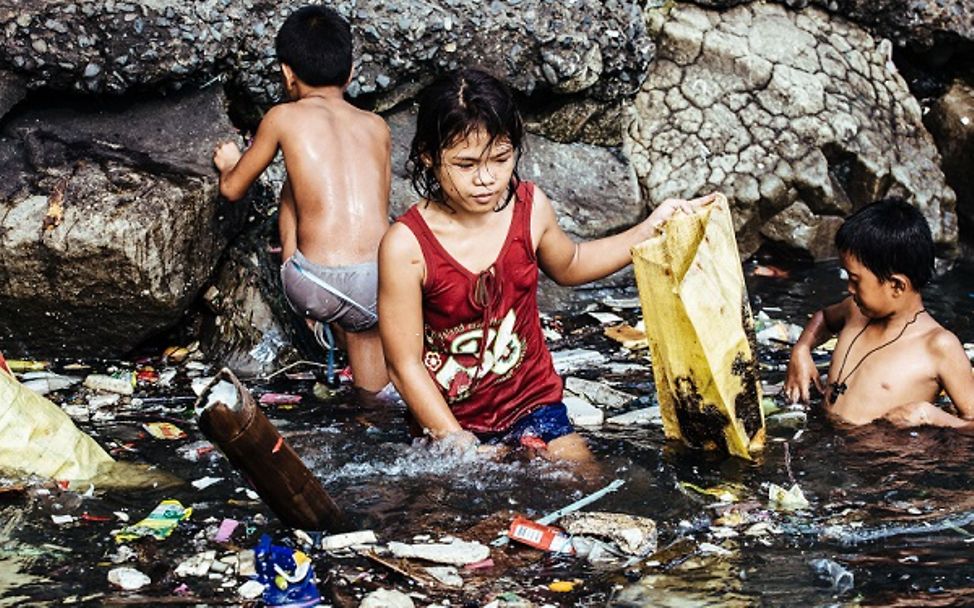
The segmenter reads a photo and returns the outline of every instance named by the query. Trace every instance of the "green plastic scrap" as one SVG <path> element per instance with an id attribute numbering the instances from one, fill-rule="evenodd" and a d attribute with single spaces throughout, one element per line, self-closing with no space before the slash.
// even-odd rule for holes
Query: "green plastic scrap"
<path id="1" fill-rule="evenodd" d="M 192 513 L 192 508 L 185 508 L 178 500 L 162 500 L 145 519 L 123 529 L 115 535 L 116 542 L 124 542 L 147 536 L 151 536 L 159 540 L 163 540 L 169 537 L 175 529 L 180 521 L 187 519 Z"/>

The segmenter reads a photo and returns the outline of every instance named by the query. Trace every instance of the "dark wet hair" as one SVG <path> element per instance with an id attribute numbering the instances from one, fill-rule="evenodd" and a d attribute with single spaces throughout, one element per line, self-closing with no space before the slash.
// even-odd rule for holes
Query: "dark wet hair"
<path id="1" fill-rule="evenodd" d="M 496 210 L 501 210 L 508 204 L 519 180 L 517 165 L 522 149 L 524 131 L 523 122 L 511 91 L 502 81 L 481 69 L 469 68 L 447 73 L 425 88 L 420 95 L 416 132 L 412 141 L 406 168 L 415 190 L 420 197 L 450 207 L 435 174 L 442 161 L 442 151 L 481 128 L 488 134 L 490 145 L 499 138 L 507 138 L 515 151 L 515 167 L 508 193 Z"/>
<path id="2" fill-rule="evenodd" d="M 859 261 L 882 281 L 888 281 L 895 272 L 908 277 L 914 290 L 918 290 L 928 283 L 932 276 L 934 264 L 934 244 L 928 223 L 919 210 L 900 198 L 890 197 L 878 201 L 864 207 L 848 217 L 836 234 L 835 243 L 840 252 L 856 257 Z"/>
<path id="3" fill-rule="evenodd" d="M 276 49 L 277 59 L 290 67 L 301 81 L 310 86 L 342 86 L 348 81 L 352 67 L 352 38 L 349 23 L 333 9 L 318 5 L 303 7 L 295 11 L 285 20 L 276 37 Z"/>

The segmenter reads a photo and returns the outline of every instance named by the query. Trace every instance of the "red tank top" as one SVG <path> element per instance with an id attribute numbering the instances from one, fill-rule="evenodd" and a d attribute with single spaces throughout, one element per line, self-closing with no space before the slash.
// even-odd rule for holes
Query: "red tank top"
<path id="1" fill-rule="evenodd" d="M 534 187 L 527 181 L 517 187 L 510 229 L 496 261 L 489 269 L 479 274 L 472 273 L 455 260 L 438 241 L 414 205 L 398 219 L 412 231 L 420 244 L 426 265 L 426 278 L 422 288 L 424 325 L 424 364 L 461 426 L 473 432 L 495 432 L 505 430 L 522 417 L 539 407 L 560 401 L 562 397 L 562 381 L 555 371 L 541 328 L 536 295 L 539 272 L 531 237 L 530 224 Z M 489 328 L 487 339 L 483 340 L 485 326 Z"/>

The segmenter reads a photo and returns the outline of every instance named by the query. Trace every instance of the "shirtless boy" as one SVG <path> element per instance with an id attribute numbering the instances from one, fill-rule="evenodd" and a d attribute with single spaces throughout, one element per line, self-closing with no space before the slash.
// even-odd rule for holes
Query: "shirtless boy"
<path id="1" fill-rule="evenodd" d="M 899 426 L 928 425 L 974 429 L 974 378 L 970 363 L 958 338 L 938 323 L 926 310 L 919 290 L 931 279 L 935 252 L 929 227 L 919 211 L 904 201 L 892 198 L 876 202 L 851 215 L 836 234 L 836 243 L 848 280 L 848 298 L 814 313 L 792 351 L 784 389 L 785 395 L 794 401 L 808 402 L 810 384 L 814 384 L 825 397 L 826 408 L 838 419 L 858 426 L 884 418 Z M 837 332 L 838 339 L 824 388 L 809 352 Z M 960 414 L 955 416 L 931 404 L 943 388 Z"/>
<path id="2" fill-rule="evenodd" d="M 349 24 L 331 8 L 307 5 L 289 16 L 276 36 L 276 50 L 286 90 L 291 101 L 272 107 L 262 119 L 251 146 L 242 154 L 234 143 L 223 143 L 215 150 L 214 161 L 220 172 L 220 193 L 231 201 L 240 199 L 281 149 L 287 172 L 287 181 L 281 193 L 279 228 L 284 262 L 281 272 L 285 294 L 294 309 L 306 317 L 343 329 L 355 387 L 372 394 L 389 383 L 378 333 L 376 312 L 378 243 L 388 227 L 388 202 L 391 178 L 389 129 L 381 117 L 346 103 L 342 94 L 352 75 L 352 42 Z"/>

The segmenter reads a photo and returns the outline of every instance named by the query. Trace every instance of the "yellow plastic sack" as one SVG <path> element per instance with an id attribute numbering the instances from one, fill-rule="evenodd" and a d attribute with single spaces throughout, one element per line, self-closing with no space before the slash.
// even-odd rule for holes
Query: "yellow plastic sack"
<path id="1" fill-rule="evenodd" d="M 133 489 L 143 487 L 166 488 L 182 483 L 181 479 L 147 465 L 125 462 L 117 462 L 96 442 L 77 428 L 69 416 L 54 403 L 25 387 L 11 374 L 0 368 L 0 473 L 10 476 L 37 476 L 69 482 L 72 488 L 91 483 L 100 488 Z"/>
<path id="2" fill-rule="evenodd" d="M 765 434 L 752 319 L 727 199 L 719 194 L 717 200 L 691 214 L 677 213 L 665 224 L 661 233 L 635 246 L 632 251 L 634 266 L 666 437 L 682 440 L 690 446 L 725 450 L 734 455 L 750 459 L 750 451 L 762 448 Z"/>

